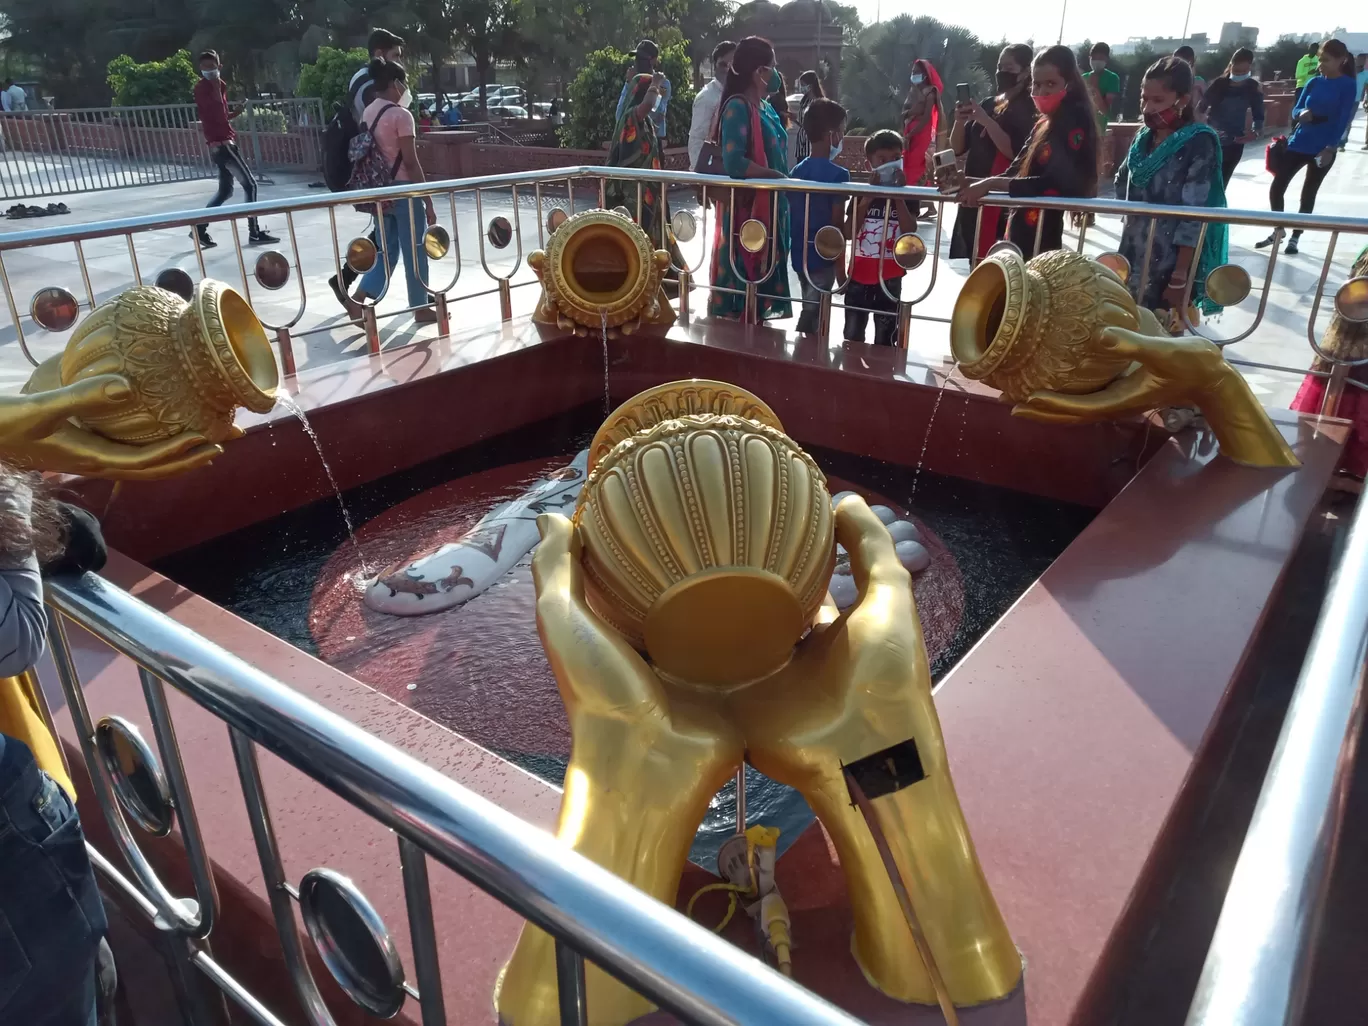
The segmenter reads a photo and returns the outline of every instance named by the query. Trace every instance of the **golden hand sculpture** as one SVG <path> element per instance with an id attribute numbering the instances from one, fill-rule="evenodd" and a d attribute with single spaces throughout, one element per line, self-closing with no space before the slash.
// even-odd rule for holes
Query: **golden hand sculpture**
<path id="1" fill-rule="evenodd" d="M 1133 361 L 1129 370 L 1100 390 L 1078 396 L 1041 389 L 1013 408 L 1013 414 L 1042 422 L 1071 423 L 1101 420 L 1168 406 L 1189 404 L 1199 406 L 1216 436 L 1222 453 L 1235 462 L 1254 466 L 1293 467 L 1300 465 L 1280 431 L 1273 425 L 1242 375 L 1226 361 L 1219 346 L 1197 337 L 1153 337 L 1113 326 L 1098 333 L 1098 344 L 1116 356 Z"/>
<path id="2" fill-rule="evenodd" d="M 922 775 L 870 797 L 952 1000 L 966 1006 L 1006 996 L 1020 979 L 1020 961 L 978 863 L 953 786 L 930 690 L 930 673 L 911 587 L 886 528 L 859 497 L 844 500 L 833 519 L 824 477 L 759 400 L 718 382 L 683 382 L 642 393 L 607 420 L 621 439 L 592 469 L 574 523 L 551 513 L 538 519 L 543 541 L 533 560 L 539 631 L 569 716 L 572 744 L 558 829 L 560 840 L 667 904 L 673 904 L 688 850 L 712 796 L 748 758 L 759 770 L 801 792 L 836 841 L 855 919 L 854 954 L 873 986 L 898 999 L 929 1004 L 938 1000 L 867 824 L 852 804 L 843 770 L 886 751 L 915 749 Z M 548 935 L 528 925 L 501 980 L 497 1006 L 507 1026 L 550 1026 L 558 1022 L 554 946 Z M 590 1021 L 598 1026 L 620 1026 L 649 1010 L 649 1003 L 592 966 L 588 971 Z M 825 596 L 838 538 L 850 552 L 860 600 L 839 616 Z M 699 411 L 659 422 L 654 411 L 683 406 Z M 765 422 L 727 412 L 741 407 L 760 411 Z"/>
<path id="3" fill-rule="evenodd" d="M 105 373 L 62 386 L 59 377 L 60 355 L 42 363 L 29 381 L 29 394 L 0 397 L 0 460 L 19 468 L 118 479 L 152 479 L 179 473 L 206 464 L 223 450 L 193 432 L 138 445 L 112 441 L 73 422 L 85 416 L 98 418 L 116 415 L 134 403 L 134 393 L 125 377 Z"/>
<path id="4" fill-rule="evenodd" d="M 1014 251 L 999 251 L 982 260 L 963 285 L 950 320 L 951 349 L 962 374 L 1000 389 L 1004 398 L 1017 404 L 1014 413 L 1040 421 L 1079 422 L 1112 418 L 1175 404 L 1200 406 L 1228 459 L 1255 466 L 1296 467 L 1297 459 L 1239 373 L 1227 363 L 1219 347 L 1201 338 L 1170 336 L 1150 310 L 1138 306 L 1122 281 L 1109 267 L 1070 251 L 1057 249 L 1026 261 Z"/>

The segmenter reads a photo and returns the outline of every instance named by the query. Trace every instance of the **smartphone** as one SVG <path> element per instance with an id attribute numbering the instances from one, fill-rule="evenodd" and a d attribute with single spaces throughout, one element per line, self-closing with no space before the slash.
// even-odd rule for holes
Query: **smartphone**
<path id="1" fill-rule="evenodd" d="M 968 83 L 961 82 L 956 85 L 956 99 L 958 104 L 967 104 L 971 102 L 970 87 Z"/>

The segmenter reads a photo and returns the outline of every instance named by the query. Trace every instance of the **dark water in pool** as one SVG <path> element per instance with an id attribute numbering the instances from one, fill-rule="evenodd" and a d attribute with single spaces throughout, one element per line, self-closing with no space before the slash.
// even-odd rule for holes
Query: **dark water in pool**
<path id="1" fill-rule="evenodd" d="M 1092 519 L 1091 509 L 923 471 L 915 485 L 913 469 L 816 446 L 805 447 L 829 476 L 912 512 L 943 544 L 956 574 L 954 616 L 948 623 L 934 622 L 936 609 L 921 608 L 935 680 L 943 676 Z M 330 498 L 167 557 L 155 566 L 159 572 L 306 652 L 337 663 L 333 648 L 322 652 L 310 626 L 310 612 L 326 569 L 348 539 L 335 499 Z M 514 431 L 345 492 L 344 498 L 364 542 L 367 524 L 399 504 L 449 482 L 505 465 L 572 455 L 587 444 L 603 418 L 597 403 Z M 811 822 L 811 812 L 795 792 L 747 769 L 748 820 L 780 826 L 783 849 Z M 415 707 L 546 780 L 561 784 L 567 760 L 559 753 L 504 747 L 462 719 L 461 702 L 442 704 L 442 695 L 418 695 L 434 705 Z M 710 869 L 718 846 L 732 832 L 735 815 L 735 788 L 731 783 L 715 797 L 690 857 Z M 460 633 L 461 623 L 456 609 L 418 619 Z M 497 585 L 464 607 L 473 613 L 477 603 L 506 601 L 510 592 Z M 528 589 L 527 557 L 508 576 L 512 583 Z M 535 635 L 523 624 L 520 645 L 535 646 Z M 351 665 L 341 667 L 364 681 L 368 676 Z M 478 689 L 479 680 L 459 684 Z M 559 706 L 551 714 L 564 723 Z"/>

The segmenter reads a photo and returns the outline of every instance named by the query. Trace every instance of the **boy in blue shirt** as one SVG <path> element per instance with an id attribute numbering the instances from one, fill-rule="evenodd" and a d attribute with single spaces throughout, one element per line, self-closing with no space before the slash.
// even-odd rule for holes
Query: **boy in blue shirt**
<path id="1" fill-rule="evenodd" d="M 794 193 L 790 195 L 791 261 L 801 283 L 802 310 L 795 328 L 799 334 L 811 334 L 817 331 L 821 294 L 832 290 L 837 281 L 845 281 L 844 260 L 834 261 L 823 258 L 817 251 L 814 241 L 818 230 L 830 224 L 845 232 L 845 198 L 828 193 Z M 850 182 L 850 172 L 833 161 L 840 152 L 845 129 L 846 110 L 830 98 L 811 101 L 802 116 L 803 129 L 811 145 L 810 155 L 796 165 L 790 173 L 792 178 L 833 184 Z"/>

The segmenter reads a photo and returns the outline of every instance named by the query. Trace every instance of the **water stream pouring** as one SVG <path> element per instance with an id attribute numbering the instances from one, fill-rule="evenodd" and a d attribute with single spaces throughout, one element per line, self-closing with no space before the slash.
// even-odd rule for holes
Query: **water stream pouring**
<path id="1" fill-rule="evenodd" d="M 934 402 L 915 469 L 910 493 L 915 496 L 926 454 L 932 429 L 947 386 L 951 377 L 959 367 L 957 361 L 948 372 L 944 374 Z"/>
<path id="2" fill-rule="evenodd" d="M 363 589 L 373 575 L 373 571 L 366 562 L 363 549 L 356 534 L 353 522 L 334 474 L 324 454 L 319 438 L 303 410 L 294 399 L 282 391 L 277 396 L 277 402 L 298 419 L 314 447 L 336 498 L 346 530 L 360 565 L 358 571 L 351 576 L 358 587 Z"/>
<path id="3" fill-rule="evenodd" d="M 608 316 L 607 307 L 599 307 L 601 322 L 601 333 L 603 356 L 604 380 L 604 396 L 603 413 L 606 418 L 612 410 L 610 396 L 609 371 L 608 332 Z"/>

